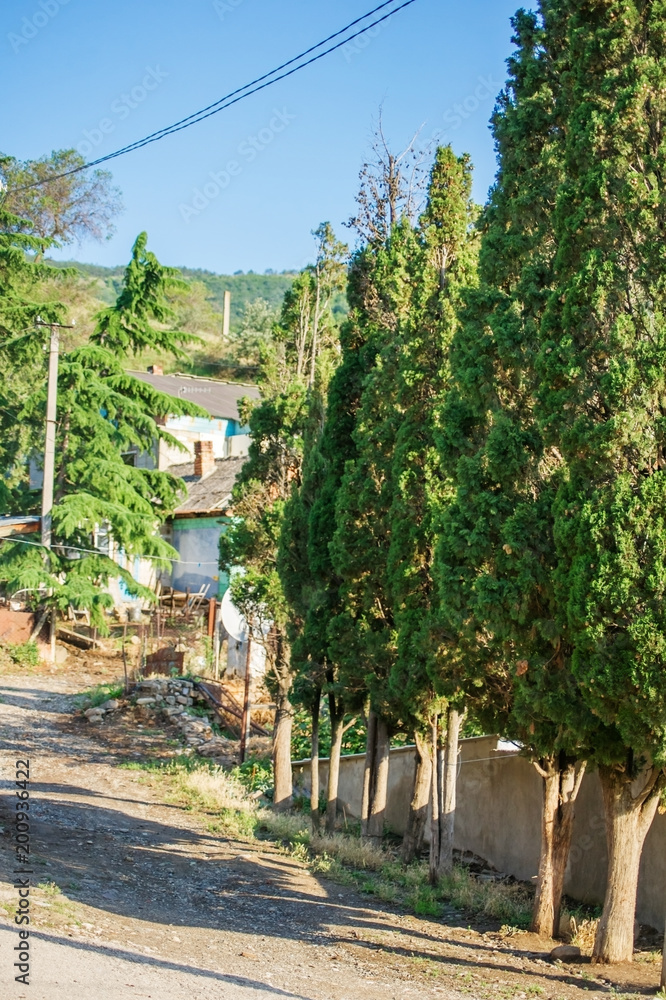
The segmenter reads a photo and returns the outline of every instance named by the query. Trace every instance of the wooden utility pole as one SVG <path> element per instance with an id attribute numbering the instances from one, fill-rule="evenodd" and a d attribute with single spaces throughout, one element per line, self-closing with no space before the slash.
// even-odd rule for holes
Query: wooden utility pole
<path id="1" fill-rule="evenodd" d="M 250 694 L 251 664 L 251 634 L 248 629 L 246 664 L 243 710 L 240 749 L 240 763 L 242 764 L 245 759 L 251 721 Z"/>
<path id="2" fill-rule="evenodd" d="M 41 517 L 41 541 L 43 546 L 50 550 L 52 546 L 52 512 L 54 497 L 56 425 L 57 411 L 57 396 L 59 341 L 59 330 L 73 327 L 51 322 L 44 322 L 38 317 L 35 325 L 50 328 L 46 424 Z M 52 610 L 50 634 L 51 660 L 55 664 L 56 616 L 55 606 Z"/>
<path id="3" fill-rule="evenodd" d="M 224 293 L 223 325 L 223 338 L 225 343 L 229 341 L 230 327 L 231 293 L 231 292 L 227 290 Z"/>

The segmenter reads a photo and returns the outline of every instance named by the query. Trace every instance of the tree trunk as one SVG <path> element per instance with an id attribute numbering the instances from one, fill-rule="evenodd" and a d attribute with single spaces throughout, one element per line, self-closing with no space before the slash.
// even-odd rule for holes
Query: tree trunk
<path id="1" fill-rule="evenodd" d="M 289 809 L 292 803 L 293 786 L 292 781 L 291 750 L 291 742 L 293 718 L 293 708 L 289 699 L 291 684 L 291 675 L 287 672 L 281 672 L 278 677 L 277 706 L 273 739 L 274 801 L 274 805 L 277 810 L 282 811 Z"/>
<path id="2" fill-rule="evenodd" d="M 344 729 L 343 716 L 331 713 L 331 745 L 327 789 L 326 832 L 330 834 L 334 834 L 336 823 L 341 751 Z"/>
<path id="3" fill-rule="evenodd" d="M 453 853 L 458 767 L 458 747 L 460 730 L 464 713 L 450 706 L 447 713 L 447 730 L 444 756 L 443 777 L 444 781 L 440 819 L 440 837 L 438 867 L 438 878 L 453 870 Z"/>
<path id="4" fill-rule="evenodd" d="M 315 699 L 312 709 L 311 765 L 311 786 L 310 801 L 312 830 L 315 834 L 319 832 L 320 826 L 319 791 L 319 743 L 321 690 L 317 689 L 315 693 Z"/>
<path id="5" fill-rule="evenodd" d="M 403 839 L 401 854 L 404 863 L 409 864 L 422 850 L 428 813 L 432 767 L 432 759 L 427 742 L 422 735 L 416 730 L 415 735 L 416 752 L 414 784 L 407 829 Z"/>
<path id="6" fill-rule="evenodd" d="M 660 982 L 660 986 L 662 991 L 666 991 L 666 933 L 664 936 L 664 942 L 662 958 L 661 978 Z"/>
<path id="7" fill-rule="evenodd" d="M 575 804 L 585 770 L 584 762 L 576 769 L 576 764 L 563 756 L 547 758 L 536 766 L 543 779 L 543 796 L 540 862 L 531 930 L 542 937 L 556 937 L 559 933 L 560 914 L 565 875 L 572 838 Z"/>
<path id="8" fill-rule="evenodd" d="M 430 807 L 431 830 L 429 859 L 429 876 L 431 884 L 436 884 L 438 877 L 438 869 L 441 831 L 440 822 L 440 806 L 441 802 L 440 795 L 442 768 L 442 755 L 439 746 L 439 714 L 434 714 L 431 724 L 432 762 L 431 774 Z"/>
<path id="9" fill-rule="evenodd" d="M 390 758 L 390 741 L 387 724 L 383 719 L 378 718 L 376 725 L 376 741 L 374 774 L 371 779 L 371 792 L 367 828 L 367 838 L 378 846 L 382 843 L 387 800 L 389 766 Z"/>
<path id="10" fill-rule="evenodd" d="M 653 767 L 635 781 L 631 780 L 632 766 L 630 760 L 626 770 L 603 766 L 599 767 L 606 821 L 606 831 L 608 851 L 608 874 L 605 902 L 594 945 L 593 961 L 606 964 L 632 961 L 633 955 L 635 914 L 639 868 L 644 841 L 657 809 L 660 794 L 664 781 L 664 773 Z M 636 790 L 637 781 L 642 781 L 641 791 Z"/>
<path id="11" fill-rule="evenodd" d="M 367 717 L 366 752 L 365 758 L 361 816 L 361 836 L 367 838 L 371 801 L 374 785 L 374 776 L 376 765 L 376 742 L 377 716 L 373 710 L 369 709 Z"/>

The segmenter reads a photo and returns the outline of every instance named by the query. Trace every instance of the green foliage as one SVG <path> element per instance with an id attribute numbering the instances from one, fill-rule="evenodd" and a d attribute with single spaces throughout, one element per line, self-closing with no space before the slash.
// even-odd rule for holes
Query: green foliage
<path id="1" fill-rule="evenodd" d="M 86 161 L 75 149 L 55 151 L 36 160 L 26 161 L 0 156 L 0 178 L 5 188 L 5 208 L 13 214 L 29 221 L 29 231 L 38 238 L 42 252 L 49 246 L 65 244 L 89 238 L 100 240 L 111 237 L 114 231 L 112 220 L 122 209 L 119 189 L 111 187 L 111 173 L 100 169 L 83 171 L 79 169 Z M 47 185 L 38 183 L 64 173 L 69 175 L 50 181 Z"/>
<path id="2" fill-rule="evenodd" d="M 110 682 L 97 685 L 91 689 L 77 696 L 77 701 L 80 707 L 84 709 L 98 706 L 109 700 L 123 698 L 125 691 L 124 684 L 117 682 Z"/>
<path id="3" fill-rule="evenodd" d="M 265 793 L 271 790 L 273 785 L 272 761 L 267 758 L 252 757 L 231 769 L 230 774 L 233 779 L 238 781 L 249 793 L 260 791 Z"/>
<path id="4" fill-rule="evenodd" d="M 145 238 L 138 238 L 126 282 L 116 305 L 101 317 L 97 339 L 109 344 L 91 343 L 61 354 L 58 376 L 57 462 L 53 516 L 53 547 L 50 553 L 21 541 L 6 541 L 0 549 L 0 583 L 7 594 L 26 589 L 38 599 L 48 593 L 56 607 L 89 608 L 96 627 L 106 629 L 103 612 L 113 601 L 105 586 L 111 577 L 121 577 L 131 593 L 150 599 L 153 592 L 137 584 L 128 570 L 118 567 L 111 545 L 131 559 L 137 554 L 162 566 L 175 553 L 159 534 L 159 528 L 179 501 L 181 483 L 168 473 L 128 466 L 123 457 L 126 452 L 150 453 L 158 441 L 176 444 L 159 420 L 175 413 L 203 413 L 197 406 L 158 392 L 124 372 L 125 351 L 151 338 L 168 347 L 168 336 L 151 326 L 151 319 L 159 323 L 169 315 L 164 295 L 170 276 L 145 249 Z M 0 358 L 12 386 L 12 419 L 2 417 L 6 433 L 2 446 L 5 476 L 0 508 L 11 512 L 38 513 L 40 497 L 28 489 L 28 460 L 42 456 L 46 400 L 44 335 L 29 330 L 16 339 L 8 332 L 0 341 Z M 43 280 L 46 270 L 37 264 L 24 277 L 25 265 L 8 254 L 7 263 L 16 279 L 7 282 L 25 300 L 26 282 Z M 33 307 L 23 304 L 23 322 L 32 317 Z M 54 308 L 46 318 L 60 318 L 61 313 Z"/>
<path id="5" fill-rule="evenodd" d="M 23 669 L 33 669 L 39 665 L 40 661 L 39 653 L 36 642 L 27 641 L 19 644 L 2 644 L 2 650 L 6 652 L 13 664 Z"/>

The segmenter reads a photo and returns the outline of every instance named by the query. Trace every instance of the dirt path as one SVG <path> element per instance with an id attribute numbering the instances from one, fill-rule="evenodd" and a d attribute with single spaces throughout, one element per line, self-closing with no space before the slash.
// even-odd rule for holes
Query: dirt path
<path id="1" fill-rule="evenodd" d="M 117 766 L 150 752 L 156 736 L 130 719 L 123 727 L 95 729 L 72 715 L 73 695 L 93 681 L 78 670 L 65 674 L 0 677 L 0 823 L 0 982 L 2 999 L 68 1000 L 152 997 L 161 1000 L 258 1000 L 281 997 L 297 1000 L 445 1000 L 540 997 L 552 999 L 649 995 L 654 971 L 630 966 L 620 990 L 581 969 L 555 968 L 525 938 L 520 945 L 502 943 L 499 935 L 413 916 L 372 903 L 350 890 L 312 875 L 302 865 L 269 844 L 228 841 L 208 832 L 192 813 L 164 801 L 164 786 L 143 773 Z M 12 887 L 15 858 L 9 817 L 14 815 L 14 761 L 31 758 L 33 881 L 31 923 L 31 986 L 13 982 L 17 930 L 13 921 L 18 892 Z"/>
<path id="2" fill-rule="evenodd" d="M 139 997 L 170 998 L 293 998 L 297 1000 L 367 1000 L 435 996 L 454 999 L 458 994 L 437 987 L 427 991 L 407 973 L 364 959 L 359 943 L 380 932 L 395 934 L 399 917 L 363 906 L 355 894 L 318 881 L 305 868 L 269 846 L 224 841 L 199 829 L 185 810 L 160 802 L 156 790 L 132 772 L 117 768 L 121 756 L 112 757 L 89 730 L 71 722 L 72 690 L 81 690 L 70 678 L 33 675 L 24 680 L 4 677 L 0 683 L 3 836 L 0 840 L 0 915 L 0 981 L 3 995 L 48 1000 Z M 36 873 L 32 882 L 53 883 L 63 891 L 38 890 L 31 899 L 38 928 L 32 931 L 31 987 L 13 983 L 13 949 L 19 939 L 8 912 L 17 901 L 11 873 L 16 864 L 9 823 L 15 759 L 30 756 L 32 797 L 31 831 Z"/>

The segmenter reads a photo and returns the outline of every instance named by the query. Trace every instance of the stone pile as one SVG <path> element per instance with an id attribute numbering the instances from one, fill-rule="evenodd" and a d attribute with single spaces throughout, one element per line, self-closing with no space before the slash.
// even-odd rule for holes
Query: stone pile
<path id="1" fill-rule="evenodd" d="M 202 707 L 206 705 L 204 698 L 195 688 L 191 679 L 159 677 L 140 681 L 136 689 L 136 705 L 148 711 L 159 713 L 179 728 L 187 744 L 198 749 L 209 742 L 213 736 L 210 722 L 205 718 L 199 718 L 190 714 L 187 710 L 195 705 Z"/>
<path id="2" fill-rule="evenodd" d="M 110 699 L 98 706 L 90 708 L 84 712 L 85 717 L 87 718 L 89 723 L 96 723 L 101 722 L 105 715 L 112 711 L 117 710 L 120 706 L 120 702 L 115 699 Z"/>

